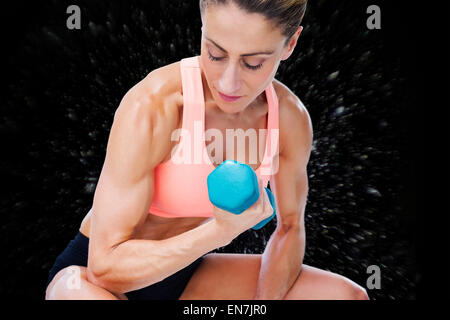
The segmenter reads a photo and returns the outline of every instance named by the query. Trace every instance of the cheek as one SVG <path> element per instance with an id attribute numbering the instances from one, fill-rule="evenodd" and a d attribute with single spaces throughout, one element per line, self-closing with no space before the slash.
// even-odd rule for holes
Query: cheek
<path id="1" fill-rule="evenodd" d="M 258 89 L 264 88 L 273 80 L 272 77 L 272 71 L 273 71 L 271 67 L 267 67 L 260 71 L 255 73 L 255 74 L 252 78 L 253 88 Z"/>
<path id="2" fill-rule="evenodd" d="M 261 72 L 255 80 L 258 83 L 259 87 L 260 90 L 264 90 L 270 83 L 272 81 L 273 81 L 276 71 L 276 70 L 273 69 L 273 66 L 270 66 L 270 67 Z"/>
<path id="3" fill-rule="evenodd" d="M 276 65 L 272 62 L 267 62 L 267 64 L 263 71 L 261 72 L 261 76 L 265 78 L 271 77 L 272 75 L 272 74 L 276 73 Z"/>
<path id="4" fill-rule="evenodd" d="M 208 82 L 213 83 L 218 79 L 219 79 L 222 72 L 220 66 L 212 61 L 207 57 L 206 57 L 202 59 L 203 69 L 203 70 L 208 81 Z"/>

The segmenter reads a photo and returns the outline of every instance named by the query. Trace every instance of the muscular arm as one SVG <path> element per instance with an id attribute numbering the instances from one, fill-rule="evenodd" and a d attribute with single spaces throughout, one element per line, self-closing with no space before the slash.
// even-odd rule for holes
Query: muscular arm
<path id="1" fill-rule="evenodd" d="M 271 188 L 274 192 L 277 206 L 277 228 L 270 238 L 263 254 L 257 289 L 255 295 L 255 299 L 282 299 L 296 280 L 301 270 L 305 249 L 304 213 L 307 199 L 308 189 L 307 164 L 309 159 L 312 142 L 312 128 L 309 116 L 305 108 L 298 99 L 290 100 L 290 106 L 284 110 L 283 115 L 280 110 L 280 136 L 283 142 L 279 158 L 279 170 L 271 178 Z"/>
<path id="2" fill-rule="evenodd" d="M 222 238 L 213 219 L 187 232 L 165 240 L 150 240 L 132 239 L 137 227 L 146 219 L 154 191 L 154 169 L 170 150 L 165 149 L 165 145 L 169 146 L 171 130 L 178 117 L 170 114 L 172 109 L 160 101 L 157 94 L 150 94 L 152 89 L 147 85 L 142 84 L 132 89 L 125 96 L 116 112 L 110 134 L 105 159 L 93 200 L 88 263 L 88 280 L 114 293 L 122 293 L 142 288 L 157 282 L 183 268 L 210 251 L 227 244 L 227 240 Z"/>

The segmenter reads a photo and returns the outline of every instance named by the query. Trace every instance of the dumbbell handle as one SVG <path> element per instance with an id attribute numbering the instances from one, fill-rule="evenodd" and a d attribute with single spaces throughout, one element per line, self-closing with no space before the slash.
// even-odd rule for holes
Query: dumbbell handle
<path id="1" fill-rule="evenodd" d="M 271 216 L 263 220 L 257 224 L 253 227 L 251 228 L 254 230 L 258 230 L 265 226 L 269 221 L 273 219 L 276 214 L 276 209 L 274 197 L 272 193 L 268 188 L 264 187 L 267 193 L 271 204 L 273 208 L 273 212 Z"/>

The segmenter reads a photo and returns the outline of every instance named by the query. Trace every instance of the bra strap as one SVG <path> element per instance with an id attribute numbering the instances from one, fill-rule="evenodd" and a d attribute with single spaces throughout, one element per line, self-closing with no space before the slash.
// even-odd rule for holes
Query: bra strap
<path id="1" fill-rule="evenodd" d="M 263 161 L 260 166 L 260 171 L 262 175 L 266 176 L 270 176 L 278 171 L 278 157 L 274 156 L 278 154 L 279 142 L 279 109 L 278 98 L 274 88 L 272 82 L 271 82 L 265 91 L 267 99 L 268 105 L 268 119 L 267 128 L 268 130 L 266 138 L 267 157 L 263 159 Z"/>
<path id="2" fill-rule="evenodd" d="M 190 145 L 191 155 L 190 159 L 196 163 L 202 163 L 204 141 L 205 141 L 204 127 L 205 111 L 204 99 L 202 85 L 201 71 L 199 65 L 198 56 L 187 58 L 182 59 L 180 64 L 181 68 L 182 81 L 183 99 L 184 106 L 183 109 L 182 129 L 188 131 L 190 136 Z M 183 140 L 183 135 L 180 142 L 182 144 L 183 150 L 188 150 L 184 147 L 188 147 Z M 201 136 L 201 140 L 197 138 Z"/>

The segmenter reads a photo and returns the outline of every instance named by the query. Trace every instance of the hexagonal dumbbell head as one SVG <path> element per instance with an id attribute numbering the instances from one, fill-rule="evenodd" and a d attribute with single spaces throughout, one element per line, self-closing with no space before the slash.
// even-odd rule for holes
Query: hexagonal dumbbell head
<path id="1" fill-rule="evenodd" d="M 208 192 L 210 201 L 217 207 L 235 214 L 239 214 L 246 210 L 258 200 L 259 196 L 259 189 L 257 176 L 253 169 L 248 165 L 234 160 L 226 160 L 221 164 L 212 172 L 207 177 Z"/>

